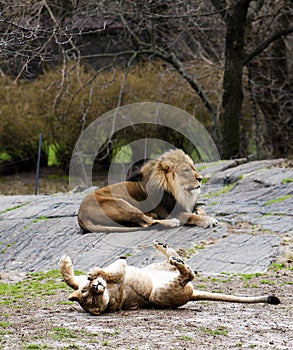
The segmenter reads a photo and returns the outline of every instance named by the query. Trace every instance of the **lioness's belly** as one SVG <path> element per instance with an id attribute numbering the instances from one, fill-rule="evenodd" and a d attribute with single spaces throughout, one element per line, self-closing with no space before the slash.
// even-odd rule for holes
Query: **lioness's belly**
<path id="1" fill-rule="evenodd" d="M 146 271 L 136 268 L 132 266 L 128 266 L 126 271 L 125 280 L 125 292 L 124 299 L 122 304 L 122 308 L 127 309 L 134 309 L 146 307 L 149 305 L 149 298 L 153 288 L 152 284 L 152 280 L 150 274 Z"/>

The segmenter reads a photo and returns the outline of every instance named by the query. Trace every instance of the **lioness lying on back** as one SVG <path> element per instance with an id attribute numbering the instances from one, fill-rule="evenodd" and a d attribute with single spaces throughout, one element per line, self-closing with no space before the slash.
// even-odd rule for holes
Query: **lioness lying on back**
<path id="1" fill-rule="evenodd" d="M 157 249 L 166 257 L 166 261 L 152 264 L 141 269 L 126 264 L 126 260 L 121 258 L 106 268 L 104 269 L 97 267 L 93 268 L 87 276 L 75 276 L 71 260 L 68 256 L 63 256 L 60 260 L 59 264 L 61 273 L 66 283 L 75 290 L 69 297 L 69 300 L 78 302 L 84 310 L 89 312 L 93 315 L 98 315 L 104 312 L 115 311 L 123 309 L 134 309 L 150 307 L 165 308 L 175 308 L 183 305 L 190 301 L 203 300 L 208 300 L 232 302 L 245 303 L 266 303 L 276 305 L 280 303 L 279 299 L 274 296 L 242 297 L 194 290 L 193 286 L 191 282 L 195 277 L 193 272 L 188 265 L 184 263 L 173 249 L 169 248 L 167 244 L 155 241 L 153 246 Z"/>
<path id="2" fill-rule="evenodd" d="M 130 231 L 129 227 L 148 227 L 157 223 L 169 227 L 175 227 L 181 224 L 192 225 L 196 225 L 204 227 L 214 226 L 217 224 L 217 220 L 207 216 L 203 210 L 196 207 L 196 203 L 200 190 L 202 177 L 196 172 L 195 167 L 190 157 L 181 150 L 177 149 L 166 152 L 158 159 L 154 160 L 150 160 L 142 167 L 137 181 L 127 181 L 100 188 L 85 197 L 80 206 L 78 214 L 78 222 L 80 226 L 85 232 L 112 231 Z"/>

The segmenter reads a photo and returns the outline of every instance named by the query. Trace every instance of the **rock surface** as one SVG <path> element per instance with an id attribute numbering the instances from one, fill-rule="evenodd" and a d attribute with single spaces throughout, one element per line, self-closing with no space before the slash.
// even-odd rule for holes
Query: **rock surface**
<path id="1" fill-rule="evenodd" d="M 105 266 L 121 255 L 128 255 L 128 263 L 143 266 L 162 258 L 152 247 L 152 240 L 157 239 L 166 241 L 181 253 L 193 269 L 206 273 L 247 273 L 264 272 L 273 261 L 281 254 L 284 244 L 291 249 L 293 228 L 292 213 L 293 171 L 291 167 L 284 167 L 283 160 L 260 161 L 247 163 L 243 160 L 227 161 L 197 167 L 208 179 L 199 202 L 209 215 L 216 217 L 220 223 L 216 228 L 182 227 L 172 229 L 152 228 L 127 233 L 98 233 L 82 234 L 78 226 L 76 217 L 79 204 L 86 193 L 76 193 L 30 196 L 0 196 L 0 271 L 44 271 L 58 268 L 58 260 L 64 254 L 71 255 L 77 269 L 85 271 L 96 265 Z"/>

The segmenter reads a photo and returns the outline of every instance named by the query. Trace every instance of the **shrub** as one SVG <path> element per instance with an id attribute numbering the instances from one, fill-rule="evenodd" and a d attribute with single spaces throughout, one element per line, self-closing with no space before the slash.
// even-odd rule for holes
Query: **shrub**
<path id="1" fill-rule="evenodd" d="M 32 158 L 35 163 L 37 153 L 39 134 L 43 132 L 43 151 L 47 159 L 50 150 L 54 149 L 55 155 L 58 162 L 63 168 L 68 168 L 72 151 L 79 136 L 88 125 L 98 117 L 120 105 L 146 101 L 161 102 L 176 106 L 185 110 L 192 114 L 209 129 L 211 123 L 208 114 L 195 93 L 178 73 L 158 62 L 141 62 L 131 68 L 126 77 L 123 69 L 115 69 L 101 72 L 97 72 L 88 67 L 72 63 L 62 67 L 51 68 L 32 82 L 14 82 L 5 76 L 0 78 L 1 117 L 0 122 L 0 149 L 13 160 L 28 158 Z M 221 71 L 220 66 L 206 64 L 199 62 L 190 66 L 190 70 L 195 72 L 211 99 L 216 105 L 220 105 L 221 95 Z M 138 136 L 144 137 L 145 128 L 137 126 L 132 133 L 122 131 L 116 135 L 109 156 L 104 159 L 107 164 L 116 152 L 122 146 Z M 169 139 L 179 147 L 188 147 L 185 141 L 172 132 L 168 132 Z M 149 130 L 148 138 L 163 134 L 161 129 L 154 128 Z M 120 89 L 124 81 L 124 90 Z"/>

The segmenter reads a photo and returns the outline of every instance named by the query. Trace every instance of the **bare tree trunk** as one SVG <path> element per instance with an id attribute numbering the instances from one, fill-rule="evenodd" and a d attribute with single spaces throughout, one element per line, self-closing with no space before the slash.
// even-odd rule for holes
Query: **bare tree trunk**
<path id="1" fill-rule="evenodd" d="M 223 115 L 224 126 L 223 135 L 223 145 L 222 156 L 225 158 L 239 157 L 240 150 L 239 120 L 240 116 L 243 97 L 242 84 L 243 63 L 245 30 L 247 13 L 250 1 L 239 1 L 227 11 L 225 20 L 227 26 L 225 52 L 225 68 L 223 86 L 223 96 L 222 105 L 224 110 Z"/>
<path id="2" fill-rule="evenodd" d="M 259 129 L 259 138 L 255 141 L 260 144 L 260 158 L 270 158 L 289 157 L 292 152 L 292 129 L 293 131 L 292 118 L 293 109 L 292 102 L 292 97 L 293 93 L 292 86 L 292 77 L 290 85 L 290 71 L 288 62 L 286 42 L 284 37 L 280 37 L 279 39 L 272 42 L 268 49 L 255 58 L 247 65 L 253 88 L 252 92 L 253 96 L 261 111 L 263 116 L 263 122 Z M 290 20 L 285 12 L 274 25 L 282 29 L 289 28 Z M 253 34 L 258 37 L 258 32 Z"/>

